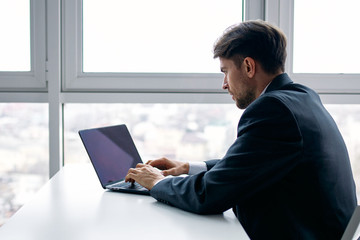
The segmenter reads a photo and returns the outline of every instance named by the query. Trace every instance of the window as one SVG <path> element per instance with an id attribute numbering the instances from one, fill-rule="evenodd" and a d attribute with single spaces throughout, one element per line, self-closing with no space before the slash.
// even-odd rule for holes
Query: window
<path id="1" fill-rule="evenodd" d="M 360 53 L 360 32 L 356 30 L 359 22 L 357 9 L 360 9 L 360 2 L 356 0 L 344 0 L 340 2 L 335 0 L 319 0 L 315 1 L 307 0 L 296 0 L 294 8 L 294 40 L 293 69 L 294 73 L 335 73 L 360 74 L 360 64 L 358 60 Z"/>
<path id="2" fill-rule="evenodd" d="M 214 42 L 224 29 L 231 24 L 241 21 L 241 1 L 235 0 L 226 0 L 220 4 L 216 1 L 196 0 L 169 1 L 165 0 L 118 1 L 114 0 L 102 1 L 94 0 L 83 0 L 83 72 L 155 72 L 160 73 L 164 72 L 179 73 L 219 73 L 218 63 L 212 59 L 212 47 Z"/>
<path id="3" fill-rule="evenodd" d="M 45 72 L 46 72 L 45 65 L 46 54 L 45 50 L 46 46 L 45 37 L 45 0 L 30 1 L 28 0 L 2 0 L 0 3 L 0 30 L 2 34 L 0 41 L 0 90 L 11 91 L 45 91 L 46 87 Z"/>
<path id="4" fill-rule="evenodd" d="M 35 154 L 41 162 L 40 169 L 29 163 L 29 171 L 25 174 L 36 175 L 30 182 L 46 181 L 48 170 L 51 176 L 56 173 L 62 163 L 63 104 L 64 106 L 65 144 L 65 163 L 70 163 L 77 158 L 81 161 L 89 161 L 76 131 L 82 128 L 111 124 L 128 123 L 143 159 L 164 156 L 195 160 L 222 156 L 224 149 L 215 149 L 212 144 L 214 131 L 227 131 L 228 138 L 222 146 L 228 146 L 235 133 L 236 124 L 240 114 L 229 97 L 221 90 L 222 74 L 218 72 L 218 62 L 212 59 L 212 46 L 216 39 L 225 28 L 244 19 L 266 19 L 282 28 L 288 37 L 288 50 L 287 71 L 294 81 L 307 85 L 318 91 L 340 127 L 348 147 L 356 181 L 359 186 L 359 141 L 356 135 L 358 123 L 360 83 L 360 76 L 356 58 L 345 66 L 341 64 L 333 65 L 343 58 L 351 59 L 359 55 L 358 37 L 356 21 L 350 20 L 357 15 L 358 1 L 322 1 L 296 0 L 282 1 L 278 0 L 170 1 L 136 1 L 141 3 L 134 7 L 134 1 L 124 1 L 104 0 L 0 0 L 0 28 L 2 35 L 0 43 L 0 141 L 5 142 L 0 148 L 0 187 L 0 225 L 10 209 L 17 209 L 25 200 L 20 200 L 20 193 L 11 194 L 13 186 L 8 179 L 16 179 L 24 173 L 18 169 L 12 170 L 17 163 L 5 161 L 17 151 L 16 159 L 34 159 Z M 197 138 L 202 149 L 213 149 L 213 151 L 191 156 L 179 155 L 180 151 L 164 142 L 156 152 L 151 150 L 145 140 L 154 138 L 161 139 L 168 137 L 177 142 L 188 136 Z M 151 111 L 169 114 L 163 118 L 178 123 L 181 127 L 180 134 L 169 125 L 162 136 L 145 134 L 140 123 L 143 117 L 153 130 L 161 124 Z M 17 132 L 27 136 L 22 143 L 6 128 L 14 119 L 21 124 Z M 136 54 L 128 52 L 138 43 L 145 46 L 141 51 L 149 51 L 140 58 L 133 59 Z M 32 154 L 25 154 L 19 147 L 28 146 L 36 140 L 38 144 Z M 147 40 L 133 30 L 139 29 L 146 25 Z M 225 116 L 225 122 L 220 122 L 215 115 L 209 115 L 214 109 L 221 115 Z M 3 200 L 5 195 L 17 200 L 13 207 Z M 174 116 L 185 111 L 188 117 L 179 122 Z M 326 29 L 336 29 L 335 34 L 327 36 Z M 121 110 L 131 113 L 129 118 L 121 114 Z M 75 121 L 75 117 L 86 118 L 87 121 Z M 136 36 L 137 41 L 133 41 L 127 36 Z M 11 18 L 16 16 L 16 21 L 9 24 Z M 105 11 L 107 15 L 99 17 L 99 13 Z M 11 54 L 4 54 L 8 49 L 13 49 Z M 200 118 L 208 114 L 208 121 Z M 162 48 L 170 51 L 159 51 L 160 43 Z M 171 43 L 175 42 L 179 47 L 172 47 Z M 309 33 L 314 35 L 313 39 L 308 38 Z M 192 147 L 184 143 L 178 146 Z M 323 35 L 327 38 L 317 42 Z M 17 32 L 22 36 L 12 37 Z M 204 138 L 210 140 L 202 143 Z M 132 109 L 139 111 L 135 114 Z"/>
<path id="5" fill-rule="evenodd" d="M 48 169 L 49 163 L 48 150 L 49 146 L 48 141 L 48 117 L 47 104 L 23 103 L 0 103 L 0 226 L 27 201 L 31 198 L 48 179 Z"/>
<path id="6" fill-rule="evenodd" d="M 65 8 L 67 19 L 65 19 L 65 29 L 67 33 L 65 37 L 65 76 L 64 89 L 71 91 L 97 90 L 107 91 L 178 92 L 219 92 L 218 82 L 221 78 L 218 61 L 213 59 L 212 48 L 215 41 L 227 27 L 242 20 L 242 1 L 236 0 L 213 1 L 197 0 L 172 1 L 160 0 L 149 1 L 145 0 L 137 1 L 115 1 L 85 0 L 81 1 L 65 1 Z"/>
<path id="7" fill-rule="evenodd" d="M 4 0 L 0 2 L 0 31 L 3 35 L 0 39 L 0 71 L 31 71 L 30 60 L 30 2 L 27 0 Z"/>
<path id="8" fill-rule="evenodd" d="M 359 4 L 357 0 L 335 1 L 336 0 L 326 1 L 322 0 L 316 1 L 289 0 L 289 1 L 268 0 L 265 11 L 265 19 L 279 26 L 285 33 L 288 39 L 286 70 L 295 82 L 301 83 L 310 87 L 322 94 L 356 94 L 360 93 L 359 79 L 360 75 L 356 57 L 360 53 L 360 48 L 358 43 L 360 36 L 357 30 L 357 14 L 355 10 Z"/>

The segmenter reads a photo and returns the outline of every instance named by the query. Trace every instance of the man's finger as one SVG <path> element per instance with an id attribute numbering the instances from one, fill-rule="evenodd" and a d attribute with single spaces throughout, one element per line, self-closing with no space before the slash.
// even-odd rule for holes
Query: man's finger
<path id="1" fill-rule="evenodd" d="M 135 179 L 137 175 L 138 171 L 138 170 L 134 168 L 130 168 L 128 172 L 128 173 L 125 178 L 125 182 L 135 182 Z"/>
<path id="2" fill-rule="evenodd" d="M 175 177 L 176 173 L 176 170 L 174 169 L 170 169 L 168 170 L 163 170 L 162 173 L 164 176 L 174 175 Z"/>
<path id="3" fill-rule="evenodd" d="M 145 164 L 139 163 L 136 165 L 136 168 L 140 168 L 145 166 Z"/>
<path id="4" fill-rule="evenodd" d="M 125 182 L 133 182 L 136 180 L 133 179 L 134 175 L 135 174 L 130 173 L 129 172 L 125 178 Z"/>
<path id="5" fill-rule="evenodd" d="M 128 170 L 128 174 L 137 172 L 136 168 L 131 168 Z"/>

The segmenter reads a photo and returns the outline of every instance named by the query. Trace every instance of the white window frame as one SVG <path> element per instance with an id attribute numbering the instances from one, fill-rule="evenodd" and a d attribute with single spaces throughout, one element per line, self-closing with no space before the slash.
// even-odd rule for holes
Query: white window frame
<path id="1" fill-rule="evenodd" d="M 30 0 L 30 42 L 31 70 L 26 72 L 14 71 L 0 71 L 0 91 L 46 91 L 47 86 L 46 79 L 46 41 L 45 30 L 46 26 L 45 5 L 45 0 Z"/>
<path id="2" fill-rule="evenodd" d="M 330 96 L 343 95 L 347 95 L 347 98 L 354 98 L 358 104 L 360 102 L 358 94 L 360 93 L 360 74 L 342 74 L 344 73 L 335 74 L 293 73 L 293 51 L 294 29 L 294 0 L 265 0 L 265 20 L 278 26 L 283 30 L 287 37 L 288 42 L 287 51 L 288 55 L 286 65 L 286 71 L 293 80 L 298 83 L 303 84 L 312 88 L 320 94 L 323 94 L 328 100 Z M 348 95 L 353 95 L 352 97 Z"/>
<path id="3" fill-rule="evenodd" d="M 82 55 L 82 0 L 63 0 L 66 19 L 64 19 L 64 41 L 63 52 L 64 56 L 63 61 L 64 66 L 63 73 L 64 79 L 62 87 L 64 92 L 69 92 L 73 91 L 80 92 L 94 91 L 99 92 L 132 92 L 169 93 L 189 93 L 193 92 L 208 93 L 215 93 L 224 92 L 221 90 L 222 74 L 220 73 L 86 73 L 82 72 Z"/>

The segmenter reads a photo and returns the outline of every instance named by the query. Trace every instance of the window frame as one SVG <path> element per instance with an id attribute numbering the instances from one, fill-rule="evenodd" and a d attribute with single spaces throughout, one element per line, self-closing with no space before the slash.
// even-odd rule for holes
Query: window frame
<path id="1" fill-rule="evenodd" d="M 288 40 L 287 53 L 287 61 L 285 66 L 285 70 L 293 80 L 295 82 L 311 87 L 320 94 L 330 95 L 347 94 L 360 94 L 360 86 L 359 82 L 360 78 L 360 74 L 355 74 L 333 73 L 329 74 L 323 73 L 293 73 L 293 52 L 294 30 L 294 0 L 265 0 L 265 20 L 276 25 L 282 29 L 286 35 Z"/>
<path id="2" fill-rule="evenodd" d="M 223 92 L 221 88 L 222 78 L 222 74 L 220 73 L 120 73 L 96 73 L 82 72 L 82 0 L 64 0 L 63 5 L 66 17 L 64 21 L 64 29 L 63 64 L 64 65 L 63 74 L 64 78 L 62 84 L 63 92 L 126 92 L 173 93 L 218 93 Z"/>
<path id="3" fill-rule="evenodd" d="M 45 22 L 46 16 L 45 14 L 46 10 L 45 0 L 30 0 L 30 51 L 31 71 L 0 71 L 0 91 L 4 92 L 21 91 L 43 91 L 43 92 L 47 90 L 46 73 L 46 20 Z"/>

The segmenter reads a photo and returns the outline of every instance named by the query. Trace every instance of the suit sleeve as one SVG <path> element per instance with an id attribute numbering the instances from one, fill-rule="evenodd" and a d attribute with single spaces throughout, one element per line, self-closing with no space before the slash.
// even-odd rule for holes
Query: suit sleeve
<path id="1" fill-rule="evenodd" d="M 302 155 L 302 138 L 298 128 L 296 120 L 286 105 L 276 98 L 263 96 L 251 104 L 244 113 L 239 122 L 237 138 L 226 154 L 223 159 L 206 161 L 208 170 L 192 176 L 168 178 L 157 184 L 149 193 L 156 199 L 187 211 L 203 214 L 209 214 L 220 213 L 253 197 L 258 193 L 280 181 L 299 163 Z"/>
<path id="2" fill-rule="evenodd" d="M 205 161 L 207 169 L 208 170 L 209 170 L 217 164 L 220 160 L 218 159 L 215 159 L 211 160 Z"/>

